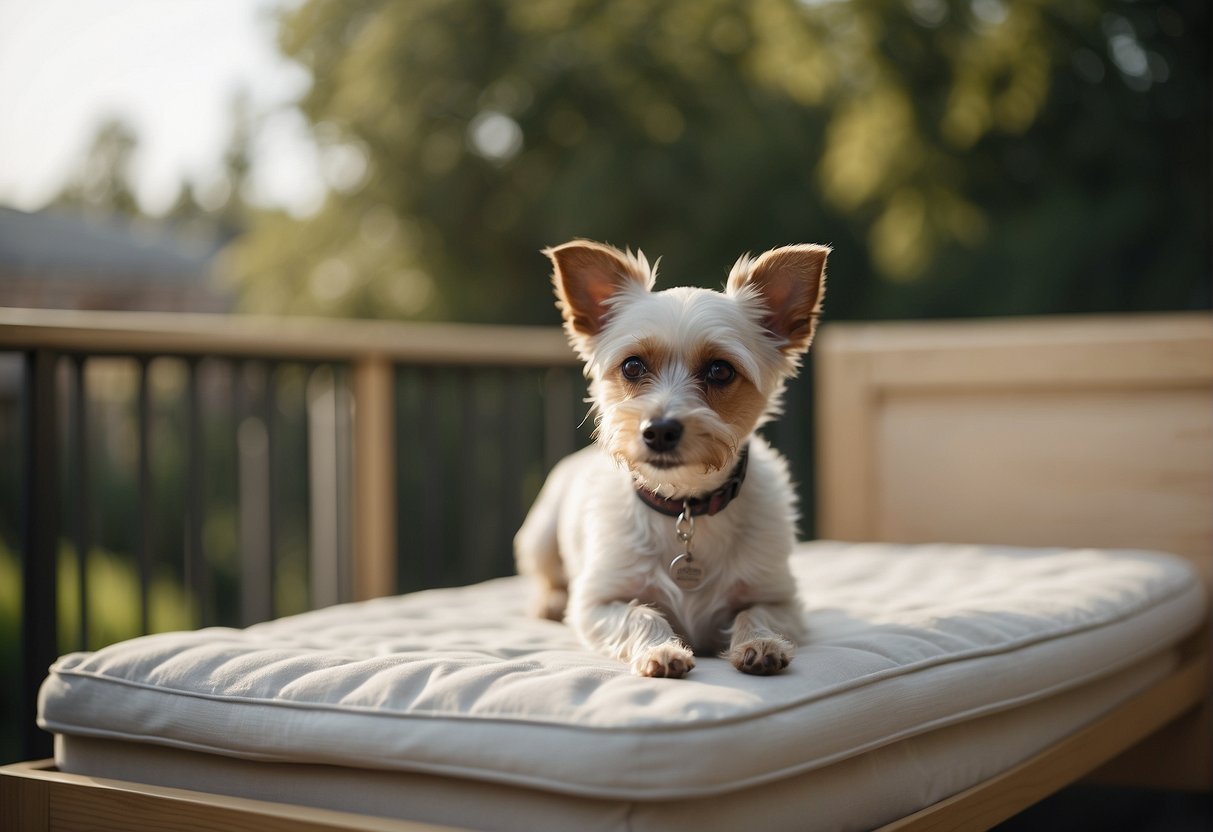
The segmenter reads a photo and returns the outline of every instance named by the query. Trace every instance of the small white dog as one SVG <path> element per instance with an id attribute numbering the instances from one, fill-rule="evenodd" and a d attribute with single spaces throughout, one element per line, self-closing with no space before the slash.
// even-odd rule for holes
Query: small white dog
<path id="1" fill-rule="evenodd" d="M 538 579 L 542 592 L 539 614 L 558 620 L 564 616 L 586 644 L 629 665 L 638 676 L 683 677 L 694 667 L 693 654 L 723 654 L 742 672 L 765 675 L 784 670 L 802 636 L 802 609 L 787 561 L 795 540 L 795 501 L 784 459 L 753 431 L 778 412 L 782 389 L 810 345 L 820 313 L 828 246 L 795 245 L 741 258 L 731 270 L 724 293 L 689 287 L 652 292 L 657 270 L 642 256 L 593 242 L 574 241 L 544 251 L 554 265 L 553 282 L 569 341 L 585 363 L 595 416 L 597 444 L 563 459 L 552 471 L 514 542 L 518 571 Z"/>

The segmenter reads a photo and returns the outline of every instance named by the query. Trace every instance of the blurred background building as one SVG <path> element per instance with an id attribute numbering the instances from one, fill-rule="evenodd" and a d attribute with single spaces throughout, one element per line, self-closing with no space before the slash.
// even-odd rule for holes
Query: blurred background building
<path id="1" fill-rule="evenodd" d="M 211 280 L 214 257 L 220 246 L 217 240 L 191 240 L 173 235 L 172 230 L 113 217 L 91 219 L 54 210 L 30 213 L 0 206 L 0 297 L 8 307 L 193 312 L 221 312 L 230 309 L 230 296 Z"/>

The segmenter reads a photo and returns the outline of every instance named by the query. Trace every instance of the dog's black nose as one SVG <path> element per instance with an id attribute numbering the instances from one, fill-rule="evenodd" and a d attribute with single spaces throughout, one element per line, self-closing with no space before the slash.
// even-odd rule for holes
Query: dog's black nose
<path id="1" fill-rule="evenodd" d="M 641 425 L 643 440 L 650 449 L 659 452 L 666 452 L 674 450 L 677 446 L 683 433 L 683 424 L 676 419 L 660 418 L 661 419 L 648 420 Z"/>

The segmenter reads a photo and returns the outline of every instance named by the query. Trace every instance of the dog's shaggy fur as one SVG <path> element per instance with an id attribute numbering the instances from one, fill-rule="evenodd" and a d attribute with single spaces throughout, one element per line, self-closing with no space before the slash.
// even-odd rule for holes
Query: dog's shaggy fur
<path id="1" fill-rule="evenodd" d="M 656 272 L 644 258 L 597 243 L 574 241 L 545 251 L 554 265 L 553 282 L 569 340 L 585 363 L 597 429 L 597 444 L 562 460 L 551 473 L 514 542 L 519 572 L 536 577 L 542 593 L 537 612 L 558 620 L 565 616 L 584 642 L 645 676 L 682 677 L 694 667 L 694 654 L 723 654 L 742 672 L 773 674 L 786 667 L 802 634 L 802 610 L 787 561 L 795 540 L 795 503 L 785 461 L 753 432 L 778 412 L 782 389 L 811 343 L 822 303 L 827 246 L 797 245 L 774 249 L 756 258 L 743 257 L 733 266 L 723 293 L 690 287 L 653 292 Z M 703 571 L 703 585 L 689 592 L 674 582 L 669 565 L 685 547 L 675 535 L 675 520 L 638 499 L 638 489 L 678 501 L 709 495 L 729 481 L 748 447 L 748 473 L 736 497 L 720 512 L 694 518 L 693 559 Z"/>

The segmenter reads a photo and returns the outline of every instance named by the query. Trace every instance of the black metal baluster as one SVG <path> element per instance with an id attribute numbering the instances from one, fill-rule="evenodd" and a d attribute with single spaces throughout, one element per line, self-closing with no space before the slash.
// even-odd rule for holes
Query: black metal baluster
<path id="1" fill-rule="evenodd" d="M 252 405 L 247 394 L 248 364 L 241 362 L 234 371 L 233 388 L 237 451 L 238 500 L 239 510 L 241 621 L 246 626 L 272 617 L 273 602 L 271 550 L 268 530 L 269 518 L 269 465 L 265 426 L 262 420 L 264 407 Z"/>
<path id="2" fill-rule="evenodd" d="M 505 446 L 514 440 L 505 433 L 503 371 L 499 368 L 484 369 L 477 374 L 473 393 L 476 404 L 473 416 L 472 430 L 476 441 L 476 483 L 478 522 L 472 523 L 477 529 L 473 580 L 481 580 L 510 573 L 503 562 L 504 538 L 503 521 L 507 475 L 505 468 Z"/>
<path id="3" fill-rule="evenodd" d="M 22 410 L 25 456 L 23 460 L 23 570 L 21 723 L 23 756 L 28 759 L 46 758 L 51 752 L 51 736 L 36 727 L 37 689 L 58 653 L 56 617 L 57 603 L 56 580 L 57 549 L 59 534 L 58 485 L 56 355 L 47 349 L 26 353 Z"/>
<path id="4" fill-rule="evenodd" d="M 151 454 L 152 406 L 150 388 L 150 358 L 141 356 L 138 360 L 137 400 L 137 510 L 135 551 L 139 578 L 140 626 L 142 634 L 150 632 L 150 602 L 149 595 L 152 576 L 152 498 Z"/>
<path id="5" fill-rule="evenodd" d="M 793 439 L 787 450 L 795 486 L 797 490 L 799 511 L 798 533 L 801 538 L 812 538 L 815 530 L 814 483 L 815 423 L 812 405 L 813 383 L 811 368 L 806 366 L 801 372 L 799 378 L 793 381 L 792 397 L 789 407 L 789 434 Z"/>
<path id="6" fill-rule="evenodd" d="M 278 520 L 280 513 L 281 496 L 277 481 L 276 468 L 279 440 L 277 433 L 277 395 L 276 380 L 280 366 L 275 362 L 266 362 L 264 366 L 264 383 L 261 405 L 261 415 L 264 427 L 265 451 L 266 510 L 265 523 L 266 556 L 268 569 L 268 582 L 269 618 L 275 617 L 279 606 L 277 594 L 279 564 L 278 551 Z"/>
<path id="7" fill-rule="evenodd" d="M 512 564 L 512 537 L 521 524 L 529 505 L 525 484 L 527 474 L 534 451 L 534 423 L 528 423 L 530 397 L 534 388 L 526 383 L 534 377 L 521 368 L 509 368 L 499 371 L 504 379 L 505 395 L 503 432 L 504 456 L 503 460 L 504 474 L 499 495 L 503 513 L 501 536 L 498 546 L 507 550 L 505 564 Z"/>
<path id="8" fill-rule="evenodd" d="M 479 574 L 480 547 L 479 533 L 483 524 L 481 498 L 483 471 L 479 454 L 481 419 L 477 387 L 479 374 L 469 367 L 460 367 L 455 371 L 458 395 L 456 411 L 451 415 L 456 421 L 456 439 L 459 455 L 456 469 L 444 469 L 454 474 L 457 485 L 456 501 L 452 506 L 453 515 L 460 532 L 459 550 L 456 569 L 448 572 L 447 581 L 466 581 L 469 576 Z"/>
<path id="9" fill-rule="evenodd" d="M 77 354 L 74 358 L 74 393 L 72 401 L 72 423 L 74 464 L 73 471 L 74 532 L 77 566 L 79 628 L 77 641 L 79 650 L 88 650 L 89 607 L 88 598 L 88 565 L 91 546 L 91 501 L 88 430 L 88 408 L 86 374 L 86 356 Z"/>
<path id="10" fill-rule="evenodd" d="M 562 458 L 572 452 L 576 447 L 577 416 L 573 404 L 573 383 L 570 370 L 562 368 L 552 368 L 545 374 L 544 385 L 545 402 L 543 431 L 544 435 L 544 455 L 546 466 L 549 470 Z"/>
<path id="11" fill-rule="evenodd" d="M 313 592 L 317 579 L 313 572 L 316 564 L 311 560 L 311 553 L 316 544 L 311 523 L 311 486 L 315 461 L 309 447 L 309 416 L 307 378 L 315 369 L 315 365 L 295 365 L 295 370 L 299 372 L 298 398 L 294 404 L 298 409 L 298 427 L 287 432 L 287 457 L 290 461 L 286 478 L 302 484 L 301 493 L 289 493 L 290 501 L 284 515 L 289 520 L 301 520 L 300 529 L 302 536 L 302 563 L 307 573 L 303 586 L 305 593 L 304 609 L 313 609 L 320 606 Z M 290 449 L 294 442 L 302 442 L 302 452 Z M 331 605 L 326 597 L 325 606 Z M 329 587 L 329 594 L 336 587 Z"/>
<path id="12" fill-rule="evenodd" d="M 236 524 L 236 559 L 239 575 L 237 579 L 238 616 L 237 620 L 243 627 L 252 624 L 250 589 L 247 573 L 250 555 L 246 533 L 245 504 L 244 486 L 245 454 L 242 437 L 245 408 L 244 379 L 244 363 L 234 359 L 229 364 L 229 394 L 231 418 L 231 433 L 229 437 L 234 450 L 232 471 L 234 480 L 231 484 L 234 496 Z"/>
<path id="13" fill-rule="evenodd" d="M 210 626 L 213 622 L 208 565 L 203 543 L 203 527 L 205 519 L 205 459 L 202 428 L 199 359 L 190 357 L 187 361 L 186 410 L 186 440 L 185 547 L 185 577 L 188 592 L 197 605 L 201 626 Z"/>
<path id="14" fill-rule="evenodd" d="M 813 526 L 813 507 L 811 502 L 812 452 L 812 433 L 813 427 L 811 407 L 809 368 L 805 367 L 797 378 L 789 380 L 784 397 L 784 411 L 770 428 L 764 429 L 764 433 L 771 442 L 787 459 L 790 473 L 797 491 L 800 518 L 797 527 L 798 535 L 804 537 L 811 534 Z"/>
<path id="15" fill-rule="evenodd" d="M 453 559 L 453 554 L 443 551 L 446 544 L 446 510 L 453 498 L 446 486 L 453 477 L 463 476 L 462 472 L 452 472 L 447 476 L 442 475 L 449 470 L 449 460 L 444 460 L 444 426 L 441 422 L 444 415 L 440 392 L 440 371 L 434 368 L 426 368 L 419 373 L 420 395 L 423 403 L 419 413 L 420 437 L 430 437 L 430 441 L 421 442 L 420 450 L 421 479 L 429 485 L 421 489 L 420 514 L 422 521 L 421 548 L 420 557 L 424 588 L 437 587 L 443 563 Z"/>
<path id="16" fill-rule="evenodd" d="M 425 521 L 421 498 L 424 489 L 417 487 L 424 477 L 420 462 L 421 444 L 434 439 L 425 433 L 425 427 L 421 421 L 423 405 L 419 391 L 421 382 L 418 369 L 410 365 L 396 369 L 393 388 L 396 400 L 394 433 L 395 437 L 396 507 L 398 527 L 397 544 L 397 580 L 400 591 L 407 592 L 424 587 L 423 566 L 424 561 L 420 538 Z"/>

